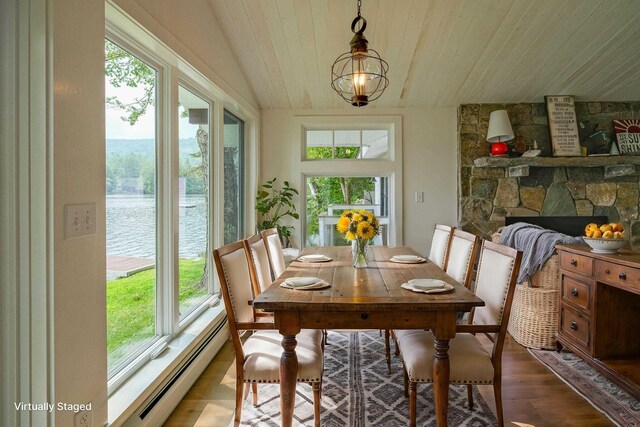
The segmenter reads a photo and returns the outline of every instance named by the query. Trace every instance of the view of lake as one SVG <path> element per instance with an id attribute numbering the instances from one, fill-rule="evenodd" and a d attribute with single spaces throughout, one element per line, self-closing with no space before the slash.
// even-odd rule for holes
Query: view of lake
<path id="1" fill-rule="evenodd" d="M 106 195 L 107 251 L 107 256 L 126 256 L 146 258 L 155 258 L 156 242 L 155 234 L 156 216 L 155 197 L 142 195 Z M 179 232 L 179 258 L 199 258 L 206 250 L 206 207 L 204 195 L 188 195 L 180 199 Z"/>

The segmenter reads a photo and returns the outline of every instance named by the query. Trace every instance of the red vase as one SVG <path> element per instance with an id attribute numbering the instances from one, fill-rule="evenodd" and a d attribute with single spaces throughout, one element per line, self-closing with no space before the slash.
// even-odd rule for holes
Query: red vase
<path id="1" fill-rule="evenodd" d="M 491 154 L 495 156 L 504 155 L 508 154 L 508 146 L 506 143 L 502 142 L 497 142 L 492 144 L 491 149 Z"/>

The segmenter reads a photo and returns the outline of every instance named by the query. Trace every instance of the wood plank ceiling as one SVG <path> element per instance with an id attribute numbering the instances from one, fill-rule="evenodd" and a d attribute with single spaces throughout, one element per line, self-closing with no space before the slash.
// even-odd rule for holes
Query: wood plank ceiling
<path id="1" fill-rule="evenodd" d="M 362 0 L 362 15 L 369 21 L 365 34 L 373 48 L 389 63 L 389 87 L 373 107 L 455 106 L 463 103 L 514 102 L 541 102 L 544 95 L 573 94 L 579 100 L 640 100 L 640 0 Z M 330 68 L 337 55 L 347 51 L 351 37 L 350 24 L 356 13 L 356 0 L 209 0 L 214 13 L 227 37 L 262 109 L 308 109 L 341 108 L 349 106 L 330 88 Z"/>

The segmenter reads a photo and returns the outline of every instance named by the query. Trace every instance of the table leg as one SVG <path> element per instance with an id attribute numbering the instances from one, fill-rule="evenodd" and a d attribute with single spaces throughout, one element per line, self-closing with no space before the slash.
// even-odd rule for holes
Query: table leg
<path id="1" fill-rule="evenodd" d="M 438 427 L 442 427 L 447 426 L 449 380 L 450 372 L 450 363 L 448 354 L 449 344 L 449 339 L 435 339 L 435 352 L 433 366 L 434 390 L 434 394 L 436 417 Z"/>
<path id="2" fill-rule="evenodd" d="M 298 361 L 295 349 L 297 344 L 296 335 L 283 335 L 282 343 L 283 351 L 280 362 L 280 402 L 282 421 L 282 427 L 291 427 L 292 425 L 295 402 L 297 378 L 298 372 Z"/>

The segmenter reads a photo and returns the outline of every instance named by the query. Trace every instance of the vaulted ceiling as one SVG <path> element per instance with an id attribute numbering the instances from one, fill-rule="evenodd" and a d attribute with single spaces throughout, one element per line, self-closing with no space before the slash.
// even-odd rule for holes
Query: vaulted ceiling
<path id="1" fill-rule="evenodd" d="M 577 100 L 640 100 L 640 0 L 362 0 L 362 14 L 368 23 L 365 33 L 372 47 L 389 63 L 389 86 L 381 98 L 373 103 L 374 107 L 455 106 L 462 103 L 509 102 L 542 102 L 544 95 L 565 94 L 575 95 Z M 356 0 L 208 0 L 262 108 L 339 108 L 348 106 L 330 87 L 330 68 L 337 56 L 349 50 L 350 24 L 356 13 Z"/>

